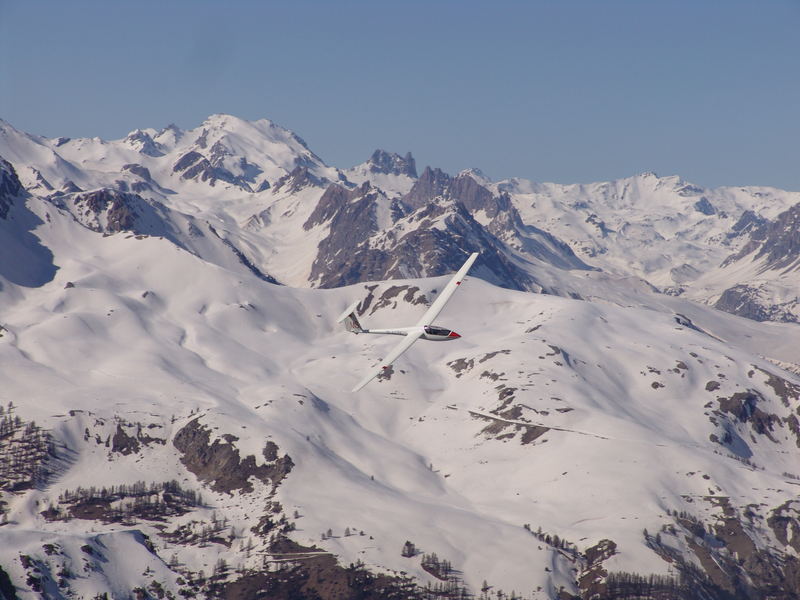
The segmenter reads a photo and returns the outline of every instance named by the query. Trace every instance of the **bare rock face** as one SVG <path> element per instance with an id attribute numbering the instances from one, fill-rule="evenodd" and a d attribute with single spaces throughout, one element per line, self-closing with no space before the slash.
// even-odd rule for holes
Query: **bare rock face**
<path id="1" fill-rule="evenodd" d="M 451 177 L 438 169 L 426 169 L 411 190 L 400 201 L 411 211 L 418 210 L 429 204 L 438 202 L 447 205 L 460 205 L 473 220 L 480 217 L 481 222 L 489 221 L 483 228 L 496 240 L 494 247 L 507 255 L 511 249 L 520 250 L 524 255 L 564 269 L 590 269 L 573 252 L 568 245 L 554 236 L 538 228 L 524 224 L 518 212 L 505 192 L 495 195 L 468 173 L 463 173 L 456 177 Z M 530 277 L 521 276 L 516 282 L 505 281 L 502 285 L 516 289 L 529 289 Z M 483 246 L 475 249 L 483 253 Z M 505 277 L 500 275 L 499 280 L 503 281 Z"/>
<path id="2" fill-rule="evenodd" d="M 337 287 L 363 281 L 397 278 L 440 276 L 457 270 L 470 252 L 479 252 L 480 256 L 473 273 L 500 286 L 521 290 L 543 288 L 513 258 L 516 253 L 565 269 L 589 269 L 566 244 L 542 230 L 524 224 L 506 193 L 494 194 L 467 173 L 452 177 L 440 170 L 427 167 L 407 195 L 391 200 L 367 182 L 356 189 L 334 184 L 328 187 L 304 225 L 305 230 L 327 226 L 328 234 L 319 245 L 309 280 L 318 287 Z M 378 153 L 374 160 L 386 162 L 390 159 Z"/>
<path id="3" fill-rule="evenodd" d="M 132 163 L 123 165 L 122 170 L 131 172 L 147 182 L 151 182 L 152 178 L 149 169 L 137 163 Z"/>
<path id="4" fill-rule="evenodd" d="M 141 153 L 153 157 L 159 157 L 164 155 L 164 151 L 157 142 L 155 142 L 149 134 L 141 130 L 137 129 L 129 134 L 126 138 L 126 142 L 127 142 Z"/>
<path id="5" fill-rule="evenodd" d="M 310 172 L 307 166 L 302 165 L 296 167 L 289 173 L 280 178 L 273 186 L 274 191 L 280 191 L 293 193 L 307 187 L 317 187 L 321 186 L 325 183 L 321 178 L 317 177 Z"/>
<path id="6" fill-rule="evenodd" d="M 180 157 L 173 166 L 172 172 L 176 174 L 180 173 L 181 179 L 206 182 L 213 187 L 219 181 L 235 185 L 247 191 L 252 191 L 245 177 L 235 175 L 222 165 L 222 159 L 225 155 L 216 144 L 212 149 L 212 155 L 211 159 L 196 151 L 192 150 Z M 251 167 L 245 160 L 245 167 Z M 256 173 L 261 171 L 257 168 Z"/>
<path id="7" fill-rule="evenodd" d="M 799 322 L 793 309 L 798 301 L 781 304 L 776 304 L 771 301 L 769 293 L 763 293 L 759 285 L 738 284 L 724 291 L 713 306 L 717 309 L 757 321 L 764 321 Z"/>
<path id="8" fill-rule="evenodd" d="M 746 211 L 734 227 L 734 231 L 747 231 L 749 235 L 749 241 L 735 254 L 729 257 L 723 262 L 723 266 L 739 261 L 751 255 L 754 261 L 766 257 L 764 268 L 770 269 L 782 269 L 797 270 L 800 266 L 800 204 L 796 204 L 777 216 L 774 220 L 770 221 L 758 218 L 750 211 Z"/>
<path id="9" fill-rule="evenodd" d="M 422 174 L 408 193 L 403 198 L 403 203 L 412 210 L 416 210 L 434 198 L 444 195 L 452 180 L 450 176 L 437 168 L 433 169 L 426 167 Z"/>
<path id="10" fill-rule="evenodd" d="M 754 258 L 766 257 L 768 266 L 773 269 L 786 269 L 797 270 L 800 266 L 800 204 L 797 204 L 782 213 L 774 220 L 761 226 L 750 235 L 753 240 L 762 242 Z"/>
<path id="11" fill-rule="evenodd" d="M 87 218 L 84 224 L 96 231 L 110 233 L 114 233 L 122 231 L 135 231 L 139 213 L 136 209 L 136 205 L 142 205 L 144 201 L 141 197 L 135 194 L 130 194 L 107 188 L 76 195 L 72 200 L 78 212 Z M 104 217 L 105 222 L 100 218 Z"/>
<path id="12" fill-rule="evenodd" d="M 10 209 L 14 202 L 15 197 L 21 193 L 23 188 L 12 165 L 0 157 L 0 218 L 5 219 Z"/>
<path id="13" fill-rule="evenodd" d="M 757 301 L 757 290 L 747 285 L 737 285 L 724 291 L 715 304 L 715 308 L 750 319 L 758 321 L 764 321 L 769 319 L 769 313 L 767 309 Z"/>
<path id="14" fill-rule="evenodd" d="M 403 157 L 394 153 L 389 153 L 381 149 L 377 149 L 367 162 L 368 170 L 373 173 L 401 175 L 406 175 L 412 178 L 417 178 L 416 165 L 415 161 L 410 152 Z"/>
<path id="15" fill-rule="evenodd" d="M 699 212 L 705 215 L 710 216 L 716 214 L 717 210 L 706 197 L 702 197 L 692 206 Z"/>
<path id="16" fill-rule="evenodd" d="M 127 426 L 123 427 L 124 422 L 118 422 L 117 427 L 111 441 L 111 451 L 126 455 L 138 453 L 143 446 L 147 446 L 153 443 L 165 444 L 165 440 L 161 438 L 151 436 L 144 432 L 141 424 L 136 424 L 124 423 Z M 129 433 L 126 429 L 133 429 L 135 426 L 135 431 Z"/>
<path id="17" fill-rule="evenodd" d="M 256 459 L 252 454 L 240 459 L 239 451 L 233 444 L 238 438 L 230 435 L 224 436 L 225 441 L 217 439 L 210 443 L 210 430 L 200 423 L 199 419 L 195 419 L 181 429 L 174 438 L 173 445 L 182 453 L 181 462 L 202 481 L 207 482 L 214 491 L 231 493 L 236 489 L 246 493 L 253 492 L 253 487 L 249 477 L 254 477 L 276 488 L 295 465 L 288 455 L 278 457 L 278 447 L 272 442 L 268 442 L 263 451 L 267 464 L 257 465 Z"/>
<path id="18" fill-rule="evenodd" d="M 315 209 L 303 225 L 304 230 L 308 231 L 315 226 L 320 225 L 334 218 L 340 212 L 346 209 L 347 205 L 357 198 L 365 196 L 370 193 L 372 189 L 368 181 L 359 187 L 354 189 L 350 189 L 338 184 L 331 184 L 322 195 Z"/>

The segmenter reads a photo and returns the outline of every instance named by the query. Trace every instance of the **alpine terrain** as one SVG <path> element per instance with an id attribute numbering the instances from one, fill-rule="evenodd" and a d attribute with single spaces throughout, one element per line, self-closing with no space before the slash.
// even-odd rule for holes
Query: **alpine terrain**
<path id="1" fill-rule="evenodd" d="M 352 169 L 328 166 L 297 135 L 269 121 L 214 114 L 195 129 L 140 129 L 120 140 L 45 138 L 0 125 L 0 598 L 254 598 L 715 599 L 800 599 L 800 193 L 760 187 L 706 189 L 680 179 L 647 173 L 612 182 L 564 185 L 514 179 L 493 182 L 476 169 L 453 174 L 380 149 Z M 397 340 L 348 333 L 335 319 L 355 299 L 361 324 L 381 328 L 414 323 L 472 251 L 479 258 L 437 322 L 460 332 L 462 339 L 444 345 L 420 341 L 359 393 L 349 391 Z"/>

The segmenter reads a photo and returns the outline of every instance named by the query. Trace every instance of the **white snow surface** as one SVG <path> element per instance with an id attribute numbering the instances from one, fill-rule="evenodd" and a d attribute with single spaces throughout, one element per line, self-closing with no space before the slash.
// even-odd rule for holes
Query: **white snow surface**
<path id="1" fill-rule="evenodd" d="M 754 467 L 734 459 L 708 438 L 715 430 L 705 405 L 717 395 L 755 388 L 770 400 L 762 409 L 780 415 L 788 412 L 765 382 L 768 372 L 800 383 L 753 350 L 775 348 L 771 358 L 800 363 L 796 343 L 780 348 L 774 342 L 794 334 L 793 326 L 750 322 L 684 301 L 652 294 L 651 306 L 622 306 L 504 290 L 470 277 L 440 319 L 464 337 L 454 344 L 420 343 L 395 364 L 395 375 L 354 395 L 347 391 L 392 340 L 347 334 L 333 322 L 344 306 L 367 292 L 363 284 L 329 291 L 274 286 L 252 276 L 213 265 L 163 239 L 119 234 L 102 237 L 36 198 L 27 205 L 44 218 L 33 234 L 53 253 L 58 270 L 51 282 L 34 288 L 3 281 L 0 403 L 15 402 L 19 414 L 52 430 L 74 453 L 60 475 L 43 488 L 5 497 L 11 508 L 0 561 L 21 579 L 20 552 L 45 560 L 41 545 L 55 539 L 66 561 L 79 561 L 84 543 L 97 544 L 106 560 L 78 592 L 117 590 L 134 584 L 148 567 L 169 585 L 174 575 L 135 542 L 140 530 L 149 535 L 162 558 L 177 552 L 182 563 L 209 572 L 218 558 L 260 565 L 260 557 L 243 558 L 239 545 L 199 548 L 169 544 L 146 522 L 134 528 L 78 520 L 48 522 L 38 513 L 67 489 L 137 481 L 160 482 L 176 479 L 199 489 L 201 484 L 183 468 L 169 439 L 196 415 L 218 435 L 234 434 L 241 454 L 258 456 L 269 439 L 296 464 L 276 495 L 288 512 L 298 511 L 293 539 L 332 552 L 345 564 L 359 559 L 378 570 L 403 571 L 428 581 L 416 558 L 399 554 L 405 540 L 454 563 L 474 591 L 482 582 L 544 598 L 560 586 L 574 591 L 570 560 L 534 537 L 523 524 L 555 534 L 585 548 L 610 537 L 619 547 L 608 568 L 665 574 L 669 565 L 645 547 L 641 532 L 668 523 L 667 509 L 713 512 L 706 495 L 728 496 L 736 507 L 758 502 L 777 507 L 791 494 L 784 473 L 797 471 L 799 449 L 787 428 L 778 428 L 773 442 L 761 436 L 748 443 Z M 87 426 L 112 433 L 115 416 L 152 425 L 167 443 L 124 458 L 82 435 Z M 204 490 L 209 507 L 199 514 L 224 513 L 241 532 L 254 525 L 266 502 L 266 491 L 259 484 L 252 493 L 217 494 Z M 376 326 L 413 322 L 425 308 L 398 301 L 363 317 Z M 555 428 L 526 444 L 515 428 L 527 422 Z M 502 390 L 512 388 L 519 415 L 496 416 Z M 447 278 L 407 281 L 431 295 Z M 484 431 L 498 419 L 508 421 L 507 438 Z M 675 313 L 685 314 L 704 333 L 676 323 Z M 703 389 L 710 379 L 721 382 L 716 394 Z M 366 534 L 344 537 L 345 528 Z M 334 537 L 319 538 L 330 527 Z"/>
<path id="2" fill-rule="evenodd" d="M 770 218 L 800 199 L 798 195 L 773 189 L 733 188 L 700 191 L 679 180 L 647 174 L 606 184 L 563 186 L 515 180 L 486 185 L 508 192 L 525 221 L 565 239 L 582 258 L 605 271 L 573 272 L 541 268 L 540 279 L 550 278 L 585 300 L 505 290 L 470 276 L 439 319 L 464 337 L 450 344 L 420 342 L 394 364 L 394 374 L 353 395 L 348 390 L 396 340 L 347 333 L 333 321 L 346 305 L 369 294 L 365 284 L 330 290 L 307 289 L 311 263 L 324 230 L 302 230 L 325 186 L 253 192 L 229 183 L 183 180 L 170 169 L 186 151 L 216 143 L 261 169 L 252 188 L 265 178 L 272 184 L 300 164 L 330 183 L 340 178 L 291 133 L 266 120 L 251 122 L 216 114 L 195 130 L 141 130 L 122 140 L 50 140 L 25 134 L 0 121 L 0 155 L 13 162 L 30 193 L 47 194 L 35 171 L 56 190 L 71 181 L 86 191 L 118 181 L 124 164 L 142 164 L 156 183 L 144 197 L 162 203 L 184 246 L 165 236 L 105 235 L 85 228 L 70 213 L 35 195 L 17 203 L 0 226 L 1 260 L 17 259 L 0 270 L 0 404 L 15 403 L 17 414 L 47 428 L 70 451 L 46 486 L 7 495 L 9 524 L 0 527 L 0 562 L 17 584 L 26 578 L 19 554 L 82 573 L 74 591 L 79 598 L 106 591 L 112 597 L 155 579 L 177 590 L 176 575 L 164 563 L 174 552 L 186 569 L 210 571 L 219 558 L 247 567 L 260 566 L 266 546 L 259 538 L 249 557 L 243 548 L 249 530 L 267 510 L 268 487 L 253 478 L 253 492 L 213 493 L 184 467 L 171 439 L 196 417 L 218 437 L 235 434 L 237 449 L 262 464 L 264 443 L 273 440 L 295 465 L 274 496 L 294 524 L 293 540 L 333 553 L 343 565 L 360 559 L 372 568 L 434 581 L 415 558 L 400 556 L 405 540 L 450 561 L 474 592 L 483 583 L 536 598 L 550 598 L 562 587 L 575 593 L 576 564 L 522 526 L 560 536 L 583 550 L 608 538 L 619 547 L 606 569 L 666 574 L 670 566 L 647 547 L 642 533 L 672 522 L 666 511 L 686 510 L 711 523 L 722 514 L 708 497 L 726 497 L 736 509 L 755 503 L 774 508 L 797 494 L 789 475 L 800 476 L 798 441 L 782 422 L 768 439 L 739 423 L 740 456 L 709 439 L 723 436 L 708 407 L 717 397 L 754 389 L 764 397 L 760 409 L 783 419 L 798 410 L 799 397 L 783 402 L 769 382 L 772 375 L 800 385 L 800 376 L 780 368 L 800 365 L 797 325 L 748 321 L 688 300 L 655 293 L 642 279 L 660 286 L 674 285 L 676 265 L 682 282 L 719 264 L 737 243 L 719 240 L 746 208 Z M 230 545 L 183 546 L 166 540 L 152 521 L 125 526 L 85 520 L 47 521 L 40 513 L 67 489 L 174 480 L 203 494 L 206 505 L 168 523 L 167 530 L 223 513 L 239 534 Z M 124 457 L 98 441 L 114 434 L 119 418 L 149 426 L 163 442 Z M 412 324 L 426 308 L 397 298 L 370 307 L 362 324 L 376 327 Z M 257 278 L 221 250 L 210 226 L 223 238 L 233 237 L 255 265 L 292 287 L 275 286 Z M 375 298 L 392 285 L 418 286 L 429 301 L 448 279 L 377 282 Z M 719 212 L 713 218 L 691 208 L 703 194 Z M 391 181 L 381 201 L 403 192 L 409 182 Z M 238 159 L 223 164 L 236 176 L 249 175 Z M 592 213 L 612 231 L 604 235 L 585 219 Z M 710 296 L 731 282 L 704 279 Z M 753 533 L 762 544 L 773 543 L 767 526 Z M 525 436 L 534 424 L 549 430 L 530 441 Z M 42 549 L 48 542 L 60 546 L 56 560 Z M 143 534 L 149 536 L 161 560 L 143 546 Z M 190 223 L 204 236 L 190 238 Z M 38 595 L 20 588 L 23 599 Z"/>

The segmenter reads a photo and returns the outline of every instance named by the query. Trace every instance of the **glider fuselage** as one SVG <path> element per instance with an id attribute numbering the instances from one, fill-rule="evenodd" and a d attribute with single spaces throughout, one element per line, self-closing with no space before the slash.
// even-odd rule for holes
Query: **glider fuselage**
<path id="1" fill-rule="evenodd" d="M 351 391 L 358 391 L 378 375 L 387 371 L 395 360 L 411 347 L 419 339 L 425 339 L 431 341 L 448 341 L 461 338 L 459 334 L 451 330 L 430 324 L 437 317 L 460 284 L 477 258 L 479 253 L 472 253 L 458 271 L 445 286 L 415 326 L 380 329 L 366 329 L 361 326 L 357 314 L 357 309 L 360 303 L 356 301 L 341 314 L 337 321 L 344 324 L 346 330 L 354 334 L 365 333 L 399 335 L 405 338 L 397 343 L 373 369 Z"/>
<path id="2" fill-rule="evenodd" d="M 432 341 L 448 341 L 460 338 L 459 334 L 451 330 L 441 327 L 432 325 L 426 326 L 418 326 L 397 328 L 385 329 L 363 329 L 357 333 L 385 334 L 394 335 L 401 335 L 405 336 L 414 333 L 421 332 L 420 339 Z"/>

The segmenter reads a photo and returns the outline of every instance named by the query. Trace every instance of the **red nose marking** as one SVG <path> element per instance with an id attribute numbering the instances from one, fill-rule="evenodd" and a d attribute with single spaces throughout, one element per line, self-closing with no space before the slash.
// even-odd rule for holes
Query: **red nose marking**
<path id="1" fill-rule="evenodd" d="M 456 339 L 461 337 L 460 335 L 453 331 L 452 330 L 448 336 L 450 338 L 452 338 Z"/>

